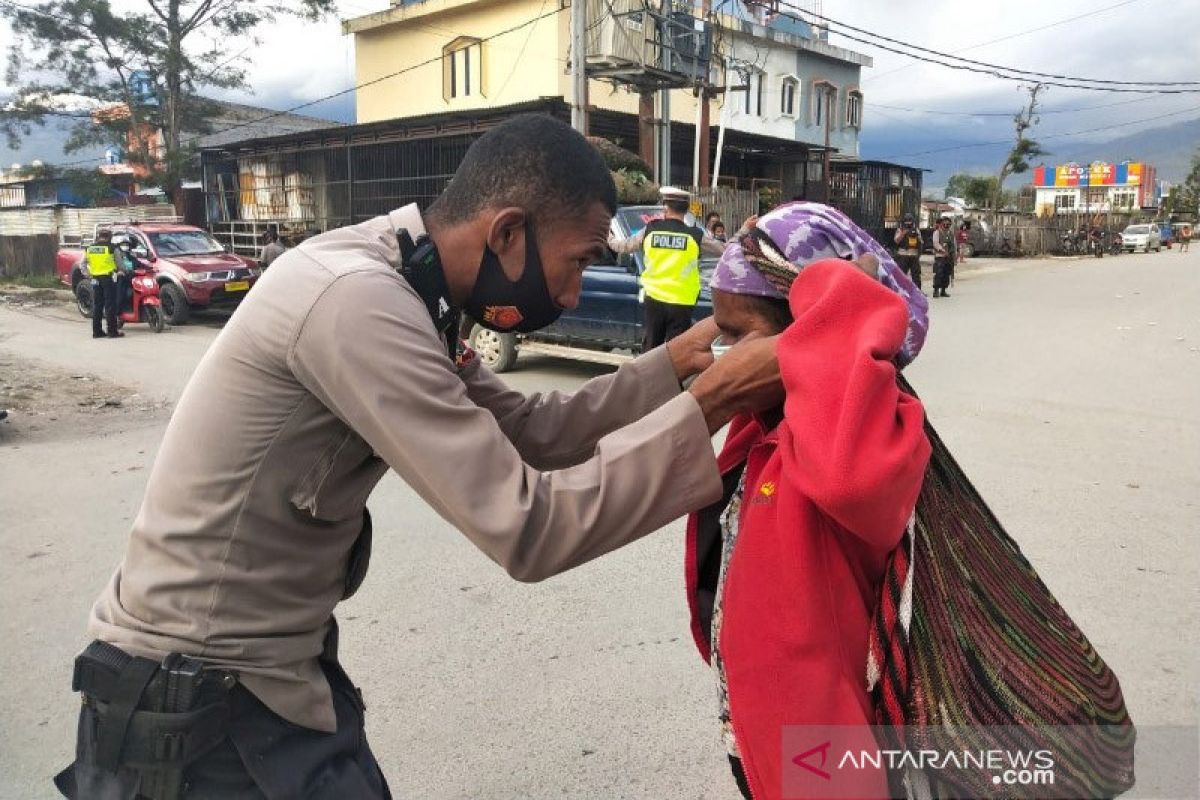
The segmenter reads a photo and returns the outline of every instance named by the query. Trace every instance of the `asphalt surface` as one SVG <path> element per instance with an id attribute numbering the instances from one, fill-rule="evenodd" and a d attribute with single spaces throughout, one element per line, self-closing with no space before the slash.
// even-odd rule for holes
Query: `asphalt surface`
<path id="1" fill-rule="evenodd" d="M 1200 493 L 1200 247 L 1186 255 L 1176 251 L 1069 261 L 977 262 L 964 268 L 950 298 L 934 300 L 930 343 L 908 373 L 932 420 L 1010 532 L 1119 677 L 1138 727 L 1197 724 Z M 713 678 L 690 644 L 682 575 L 683 528 L 679 522 L 617 553 L 536 586 L 514 583 L 390 474 L 371 497 L 376 539 L 370 575 L 359 595 L 339 607 L 344 665 L 366 694 L 369 736 L 397 798 L 736 798 L 717 732 Z M 16 409 L 0 433 L 0 799 L 53 797 L 48 778 L 71 759 L 78 701 L 69 691 L 71 660 L 82 644 L 87 611 L 117 563 L 172 403 L 220 326 L 215 318 L 157 335 L 133 325 L 121 341 L 92 341 L 85 322 L 64 306 L 0 303 L 0 387 Z M 606 368 L 529 357 L 507 378 L 520 390 L 571 389 Z M 1139 797 L 1156 797 L 1156 775 L 1139 769 Z"/>

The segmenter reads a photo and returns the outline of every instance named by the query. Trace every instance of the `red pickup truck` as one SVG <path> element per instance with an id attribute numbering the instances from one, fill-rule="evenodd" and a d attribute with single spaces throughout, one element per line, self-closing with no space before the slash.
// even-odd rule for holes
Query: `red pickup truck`
<path id="1" fill-rule="evenodd" d="M 132 256 L 151 269 L 160 288 L 160 295 L 164 316 L 169 324 L 178 325 L 187 321 L 193 309 L 238 304 L 261 275 L 261 269 L 253 260 L 229 253 L 205 231 L 196 227 L 171 223 L 145 222 L 102 226 L 112 231 L 114 244 L 130 243 Z M 80 282 L 88 278 L 83 248 L 63 248 L 58 251 L 56 268 L 60 281 L 75 292 L 81 314 L 91 317 L 91 293 L 79 291 Z"/>

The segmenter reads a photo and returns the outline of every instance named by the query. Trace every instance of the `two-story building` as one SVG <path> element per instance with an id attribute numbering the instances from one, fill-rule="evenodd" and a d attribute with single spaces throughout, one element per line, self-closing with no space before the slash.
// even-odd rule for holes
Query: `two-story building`
<path id="1" fill-rule="evenodd" d="M 858 88 L 861 68 L 872 64 L 870 57 L 828 44 L 801 21 L 780 15 L 767 22 L 761 10 L 728 0 L 712 6 L 712 83 L 725 89 L 706 101 L 691 87 L 670 90 L 667 115 L 662 113 L 661 99 L 655 107 L 656 127 L 670 119 L 671 171 L 659 177 L 665 182 L 692 184 L 698 104 L 710 102 L 710 125 L 726 125 L 721 174 L 735 181 L 774 181 L 786 196 L 803 193 L 806 174 L 797 175 L 794 165 L 807 163 L 826 143 L 827 116 L 830 147 L 857 157 L 863 100 Z M 452 112 L 502 108 L 547 99 L 573 104 L 569 15 L 540 0 L 394 0 L 390 9 L 345 21 L 344 30 L 355 37 L 358 122 L 363 123 Z M 639 93 L 612 76 L 587 82 L 593 132 L 635 147 L 639 136 Z M 589 65 L 601 54 L 627 49 L 631 25 L 640 25 L 641 0 L 589 0 Z M 702 16 L 699 5 L 675 4 L 676 12 Z M 712 135 L 708 159 L 715 162 L 718 136 Z"/>
<path id="2" fill-rule="evenodd" d="M 646 6 L 643 0 L 577 0 L 587 4 L 586 52 L 588 132 L 644 154 L 660 183 L 693 186 L 704 162 L 721 185 L 754 194 L 768 204 L 797 197 L 815 199 L 846 200 L 846 210 L 873 232 L 895 223 L 900 208 L 915 214 L 920 194 L 920 171 L 903 168 L 901 178 L 856 160 L 864 105 L 858 77 L 871 58 L 833 45 L 802 21 L 733 0 L 716 1 L 707 15 L 696 0 L 671 0 L 672 6 Z M 334 130 L 231 142 L 205 151 L 205 186 L 212 223 L 273 222 L 290 197 L 302 198 L 304 223 L 317 230 L 356 222 L 408 202 L 427 203 L 441 191 L 473 139 L 512 114 L 534 111 L 568 119 L 573 101 L 569 6 L 546 0 L 393 0 L 391 8 L 344 21 L 343 30 L 355 38 L 357 124 Z M 677 80 L 675 56 L 662 57 L 663 18 L 694 31 L 705 53 L 692 79 Z M 646 73 L 667 74 L 665 90 L 643 80 Z M 823 175 L 825 155 L 837 151 L 829 182 Z M 707 104 L 708 128 L 700 124 Z"/>
<path id="3" fill-rule="evenodd" d="M 1157 207 L 1161 198 L 1155 178 L 1155 168 L 1148 164 L 1130 161 L 1115 163 L 1097 161 L 1089 164 L 1072 163 L 1054 166 L 1039 165 L 1033 169 L 1033 185 L 1036 196 L 1035 207 L 1039 215 L 1117 212 Z"/>

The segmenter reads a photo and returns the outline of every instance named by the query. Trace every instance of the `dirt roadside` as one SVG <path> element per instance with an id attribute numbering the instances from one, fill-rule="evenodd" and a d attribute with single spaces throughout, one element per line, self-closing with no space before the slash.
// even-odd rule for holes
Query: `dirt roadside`
<path id="1" fill-rule="evenodd" d="M 16 356 L 0 346 L 0 409 L 8 412 L 7 419 L 0 423 L 0 446 L 90 436 L 96 424 L 120 420 L 133 423 L 135 416 L 152 423 L 165 415 L 170 405 L 167 401 L 142 395 L 135 388 L 120 385 L 91 373 L 64 370 L 33 360 Z M 72 293 L 65 289 L 33 288 L 12 284 L 0 284 L 0 305 L 11 310 L 48 318 L 79 319 Z"/>
<path id="2" fill-rule="evenodd" d="M 158 421 L 168 413 L 171 404 L 164 400 L 141 395 L 132 387 L 119 385 L 91 374 L 60 370 L 34 361 L 14 356 L 0 348 L 0 409 L 9 411 L 7 419 L 0 423 L 0 446 L 50 440 L 82 438 L 93 435 L 96 426 L 119 420 L 127 424 L 143 420 L 148 424 Z"/>

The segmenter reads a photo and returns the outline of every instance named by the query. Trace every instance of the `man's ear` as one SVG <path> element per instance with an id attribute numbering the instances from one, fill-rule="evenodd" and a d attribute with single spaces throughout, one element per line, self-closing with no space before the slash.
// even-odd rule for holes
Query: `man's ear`
<path id="1" fill-rule="evenodd" d="M 506 207 L 497 211 L 489 224 L 487 234 L 487 245 L 498 257 L 506 275 L 511 281 L 519 280 L 524 268 L 526 248 L 525 242 L 527 215 L 523 208 L 517 207 Z"/>

